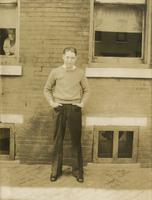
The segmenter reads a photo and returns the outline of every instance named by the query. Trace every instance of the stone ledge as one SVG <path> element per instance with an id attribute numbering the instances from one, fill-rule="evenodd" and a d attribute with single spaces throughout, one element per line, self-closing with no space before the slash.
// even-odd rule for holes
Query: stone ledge
<path id="1" fill-rule="evenodd" d="M 8 3 L 13 4 L 17 4 L 18 0 L 0 0 L 0 4 L 10 4 Z"/>
<path id="2" fill-rule="evenodd" d="M 12 65 L 0 65 L 0 73 L 1 77 L 3 75 L 18 76 L 21 76 L 22 74 L 22 66 L 17 65 L 13 66 L 14 65 L 10 66 Z"/>
<path id="3" fill-rule="evenodd" d="M 136 5 L 140 4 L 144 4 L 147 2 L 144 0 L 95 0 L 95 2 L 100 3 L 104 3 L 108 4 L 106 3 L 115 4 L 138 4 Z"/>
<path id="4" fill-rule="evenodd" d="M 85 125 L 88 126 L 147 126 L 147 118 L 145 117 L 101 117 L 91 116 L 87 116 L 85 120 Z"/>
<path id="5" fill-rule="evenodd" d="M 23 115 L 15 114 L 0 114 L 0 123 L 17 123 L 22 124 L 23 122 Z"/>
<path id="6" fill-rule="evenodd" d="M 89 67 L 91 68 L 86 68 L 86 76 L 91 78 L 92 76 L 92 78 L 96 77 L 107 78 L 137 78 L 152 79 L 152 69 L 140 69 L 130 68 L 132 69 L 128 68 L 93 68 Z"/>

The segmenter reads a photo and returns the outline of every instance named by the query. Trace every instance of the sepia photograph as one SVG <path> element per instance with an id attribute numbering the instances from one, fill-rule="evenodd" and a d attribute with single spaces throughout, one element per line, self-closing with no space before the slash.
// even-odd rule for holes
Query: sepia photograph
<path id="1" fill-rule="evenodd" d="M 0 0 L 0 200 L 96 200 L 152 200 L 152 195 L 152 0 Z"/>

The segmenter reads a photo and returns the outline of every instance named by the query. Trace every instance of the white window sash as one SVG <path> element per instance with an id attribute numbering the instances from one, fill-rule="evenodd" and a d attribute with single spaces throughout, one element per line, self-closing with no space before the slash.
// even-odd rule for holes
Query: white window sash
<path id="1" fill-rule="evenodd" d="M 0 0 L 0 4 L 17 4 L 18 0 Z"/>
<path id="2" fill-rule="evenodd" d="M 142 4 L 146 4 L 146 0 L 95 0 L 95 2 L 100 3 L 109 4 L 107 3 L 112 4 L 138 4 L 136 5 L 140 4 L 138 5 Z"/>

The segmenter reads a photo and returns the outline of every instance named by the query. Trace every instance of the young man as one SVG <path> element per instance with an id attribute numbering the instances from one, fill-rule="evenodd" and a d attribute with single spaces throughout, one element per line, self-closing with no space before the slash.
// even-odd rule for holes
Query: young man
<path id="1" fill-rule="evenodd" d="M 88 82 L 85 76 L 84 71 L 76 67 L 75 63 L 77 59 L 77 50 L 72 47 L 68 47 L 63 50 L 63 58 L 64 64 L 57 68 L 52 70 L 45 85 L 44 90 L 44 94 L 49 103 L 53 107 L 54 121 L 54 145 L 52 155 L 52 172 L 50 178 L 51 181 L 56 181 L 58 177 L 62 175 L 62 169 L 63 147 L 63 141 L 65 132 L 66 124 L 67 124 L 69 129 L 72 145 L 72 173 L 79 183 L 84 181 L 83 176 L 83 163 L 81 145 L 82 116 L 81 109 L 85 104 L 88 97 L 89 91 L 88 86 Z"/>

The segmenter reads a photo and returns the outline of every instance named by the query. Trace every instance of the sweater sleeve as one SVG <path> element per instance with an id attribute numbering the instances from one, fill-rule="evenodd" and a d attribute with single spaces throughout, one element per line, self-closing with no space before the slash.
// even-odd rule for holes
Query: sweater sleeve
<path id="1" fill-rule="evenodd" d="M 88 99 L 89 95 L 89 86 L 88 81 L 85 75 L 85 73 L 83 73 L 83 75 L 80 84 L 81 82 L 82 92 L 82 96 L 81 103 L 83 103 L 85 105 Z"/>
<path id="2" fill-rule="evenodd" d="M 47 100 L 49 103 L 49 104 L 53 102 L 54 101 L 53 98 L 53 88 L 55 84 L 56 80 L 55 79 L 55 74 L 53 69 L 50 74 L 44 87 L 44 95 Z"/>

